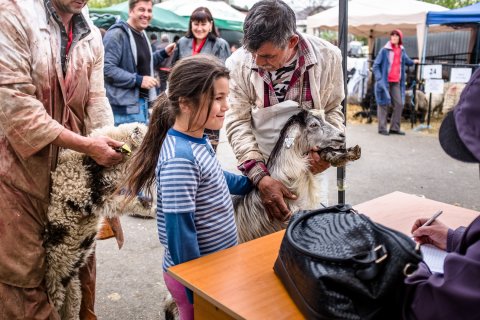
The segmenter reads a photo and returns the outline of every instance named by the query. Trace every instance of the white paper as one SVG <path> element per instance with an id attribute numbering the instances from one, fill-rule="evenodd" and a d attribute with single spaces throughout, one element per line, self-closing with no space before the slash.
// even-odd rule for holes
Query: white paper
<path id="1" fill-rule="evenodd" d="M 444 262 L 447 252 L 429 244 L 425 244 L 420 247 L 423 257 L 424 261 L 432 272 L 440 273 L 444 273 Z"/>
<path id="2" fill-rule="evenodd" d="M 470 80 L 472 73 L 472 69 L 470 68 L 452 68 L 451 71 L 450 82 L 457 83 L 466 83 Z"/>
<path id="3" fill-rule="evenodd" d="M 442 77 L 442 65 L 424 65 L 422 68 L 422 78 L 425 79 L 441 79 Z"/>
<path id="4" fill-rule="evenodd" d="M 435 93 L 439 94 L 443 94 L 444 92 L 444 83 L 443 79 L 426 79 L 425 82 L 425 93 L 430 93 L 435 94 Z"/>

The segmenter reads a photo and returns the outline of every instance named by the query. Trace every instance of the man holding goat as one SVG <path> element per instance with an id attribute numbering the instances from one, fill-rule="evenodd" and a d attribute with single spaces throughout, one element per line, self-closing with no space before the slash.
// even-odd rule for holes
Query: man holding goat
<path id="1" fill-rule="evenodd" d="M 292 199 L 296 197 L 280 182 L 271 178 L 265 164 L 279 136 L 280 131 L 288 119 L 302 109 L 315 109 L 322 110 L 327 121 L 344 132 L 344 117 L 340 103 L 344 98 L 341 58 L 340 50 L 329 43 L 316 37 L 296 32 L 296 23 L 294 11 L 281 0 L 263 0 L 255 4 L 248 13 L 244 23 L 244 46 L 236 51 L 225 63 L 231 71 L 230 92 L 230 103 L 231 107 L 226 119 L 227 136 L 242 170 L 258 188 L 270 219 L 287 220 L 291 214 L 285 204 L 284 197 Z M 325 161 L 321 160 L 316 150 L 311 150 L 309 156 L 312 174 L 324 172 L 330 165 Z"/>

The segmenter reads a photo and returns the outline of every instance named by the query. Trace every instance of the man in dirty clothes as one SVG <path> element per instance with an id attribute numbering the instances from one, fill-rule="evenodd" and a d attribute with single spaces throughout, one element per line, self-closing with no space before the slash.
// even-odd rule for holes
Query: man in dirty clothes
<path id="1" fill-rule="evenodd" d="M 110 166 L 122 161 L 122 155 L 113 149 L 123 144 L 106 137 L 90 138 L 86 136 L 92 129 L 106 125 L 113 125 L 113 115 L 105 95 L 103 79 L 103 47 L 100 33 L 81 12 L 87 0 L 0 0 L 0 213 L 0 319 L 59 319 L 58 315 L 47 296 L 44 278 L 45 270 L 45 254 L 42 235 L 46 222 L 46 212 L 49 201 L 50 172 L 55 170 L 59 149 L 66 148 L 87 154 L 101 165 Z M 94 260 L 81 271 L 82 289 L 86 303 L 82 303 L 81 319 L 96 319 L 93 312 L 94 278 Z M 90 288 L 85 288 L 84 283 L 89 283 Z"/>

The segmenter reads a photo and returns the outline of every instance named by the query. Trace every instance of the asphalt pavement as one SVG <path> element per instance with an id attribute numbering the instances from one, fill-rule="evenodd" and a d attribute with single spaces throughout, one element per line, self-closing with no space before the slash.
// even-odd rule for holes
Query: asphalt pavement
<path id="1" fill-rule="evenodd" d="M 347 128 L 347 146 L 359 145 L 362 149 L 362 158 L 350 164 L 346 167 L 346 187 L 345 196 L 346 202 L 354 205 L 396 191 L 400 191 L 455 205 L 480 211 L 480 174 L 478 165 L 462 163 L 452 159 L 444 153 L 439 144 L 437 135 L 406 130 L 406 136 L 386 136 L 378 135 L 376 124 L 350 124 Z M 97 241 L 97 274 L 96 313 L 100 319 L 112 320 L 165 319 L 161 313 L 164 285 L 162 275 L 162 250 L 157 235 L 155 219 L 142 219 L 127 216 L 121 218 L 125 236 L 125 246 L 119 251 L 113 239 Z M 218 157 L 225 170 L 236 171 L 236 161 L 222 131 L 221 140 L 218 150 Z M 329 170 L 329 204 L 337 204 L 338 194 L 336 184 L 336 169 Z"/>

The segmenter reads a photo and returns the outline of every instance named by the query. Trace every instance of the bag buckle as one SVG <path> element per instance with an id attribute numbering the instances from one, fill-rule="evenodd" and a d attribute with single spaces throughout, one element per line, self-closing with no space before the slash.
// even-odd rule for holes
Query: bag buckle
<path id="1" fill-rule="evenodd" d="M 384 245 L 378 245 L 374 250 L 375 253 L 377 257 L 381 256 L 375 260 L 376 261 L 374 262 L 378 264 L 385 260 L 388 257 L 388 253 Z"/>
<path id="2" fill-rule="evenodd" d="M 407 277 L 410 277 L 417 269 L 418 267 L 419 266 L 411 263 L 407 263 L 404 268 L 403 270 L 403 274 Z"/>

